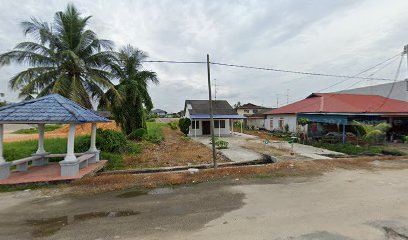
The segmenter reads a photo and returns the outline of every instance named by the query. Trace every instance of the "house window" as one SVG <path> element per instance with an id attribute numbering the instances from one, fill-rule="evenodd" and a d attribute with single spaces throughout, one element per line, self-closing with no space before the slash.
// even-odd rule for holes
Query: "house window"
<path id="1" fill-rule="evenodd" d="M 284 119 L 282 118 L 280 119 L 279 120 L 279 124 L 278 125 L 280 130 L 283 130 L 284 128 Z"/>
<path id="2" fill-rule="evenodd" d="M 192 121 L 192 129 L 199 129 L 199 121 Z"/>
<path id="3" fill-rule="evenodd" d="M 214 120 L 214 128 L 225 128 L 225 120 Z"/>
<path id="4" fill-rule="evenodd" d="M 244 110 L 244 113 L 249 113 L 249 110 Z"/>
<path id="5" fill-rule="evenodd" d="M 258 113 L 258 111 L 259 110 L 255 109 L 254 108 L 253 113 Z"/>

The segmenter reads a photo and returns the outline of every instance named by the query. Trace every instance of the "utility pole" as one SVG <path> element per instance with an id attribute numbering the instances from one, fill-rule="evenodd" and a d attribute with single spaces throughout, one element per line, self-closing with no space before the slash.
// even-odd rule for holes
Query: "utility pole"
<path id="1" fill-rule="evenodd" d="M 402 53 L 406 54 L 407 60 L 407 72 L 408 70 L 408 45 L 405 45 L 404 48 L 404 52 Z"/>
<path id="2" fill-rule="evenodd" d="M 277 96 L 276 101 L 277 108 L 279 108 L 279 96 L 277 93 L 276 98 Z"/>
<path id="3" fill-rule="evenodd" d="M 215 102 L 217 99 L 217 87 L 216 78 L 214 78 L 214 96 Z"/>
<path id="4" fill-rule="evenodd" d="M 217 168 L 216 151 L 215 145 L 214 126 L 213 111 L 212 100 L 211 89 L 210 70 L 210 65 L 209 54 L 207 54 L 207 66 L 208 80 L 209 98 L 210 116 L 210 122 L 211 134 L 212 144 L 213 162 L 214 168 Z"/>

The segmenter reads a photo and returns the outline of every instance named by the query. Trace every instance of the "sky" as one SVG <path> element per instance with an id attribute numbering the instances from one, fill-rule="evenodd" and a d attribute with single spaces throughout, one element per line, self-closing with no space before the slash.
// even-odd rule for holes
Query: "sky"
<path id="1" fill-rule="evenodd" d="M 22 41 L 32 40 L 23 35 L 20 23 L 34 17 L 43 21 L 52 22 L 55 12 L 64 10 L 68 3 L 73 3 L 84 16 L 92 16 L 88 26 L 102 38 L 114 41 L 116 49 L 129 44 L 140 49 L 149 55 L 149 60 L 206 61 L 206 54 L 210 54 L 210 61 L 251 66 L 344 75 L 354 75 L 401 52 L 404 45 L 408 44 L 408 13 L 408 0 L 345 0 L 339 1 L 295 0 L 268 0 L 262 1 L 220 0 L 154 0 L 87 0 L 75 1 L 53 0 L 0 0 L 0 53 L 12 50 L 15 45 Z M 211 81 L 216 80 L 217 99 L 226 99 L 232 105 L 239 101 L 243 103 L 249 102 L 269 107 L 277 107 L 303 98 L 310 94 L 342 81 L 344 82 L 326 90 L 327 92 L 383 83 L 379 81 L 312 76 L 228 67 L 211 65 Z M 180 64 L 144 63 L 144 69 L 157 72 L 160 82 L 158 86 L 152 84 L 149 88 L 155 107 L 171 112 L 183 110 L 185 99 L 208 99 L 207 69 L 205 64 Z M 9 78 L 28 66 L 12 64 L 12 65 L 0 67 L 0 92 L 5 94 L 5 100 L 14 102 L 19 101 L 17 92 L 11 91 L 8 84 Z M 382 68 L 383 64 L 361 76 L 394 79 L 399 63 L 398 56 Z M 405 57 L 398 79 L 405 79 L 408 74 Z"/>

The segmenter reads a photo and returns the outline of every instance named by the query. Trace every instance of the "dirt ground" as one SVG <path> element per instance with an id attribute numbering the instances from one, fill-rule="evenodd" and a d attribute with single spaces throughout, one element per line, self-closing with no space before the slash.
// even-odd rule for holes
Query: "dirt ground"
<path id="1" fill-rule="evenodd" d="M 178 130 L 173 130 L 166 127 L 162 129 L 164 137 L 164 141 L 159 144 L 147 144 L 145 145 L 142 153 L 135 156 L 125 156 L 125 166 L 132 168 L 155 167 L 180 166 L 185 165 L 212 164 L 212 152 L 204 145 L 183 137 L 182 133 Z M 229 161 L 219 155 L 217 160 L 221 162 Z"/>
<path id="2" fill-rule="evenodd" d="M 67 186 L 69 190 L 73 186 L 76 192 L 94 192 L 94 193 L 132 188 L 153 188 L 162 186 L 199 183 L 220 180 L 230 178 L 253 177 L 263 177 L 270 178 L 275 177 L 318 176 L 330 171 L 333 171 L 338 168 L 343 169 L 356 169 L 375 170 L 379 168 L 396 169 L 403 167 L 408 166 L 408 162 L 404 161 L 402 157 L 366 157 L 362 158 L 341 159 L 321 160 L 292 160 L 282 161 L 274 164 L 270 164 L 254 166 L 248 166 L 226 167 L 222 168 L 201 170 L 193 174 L 189 172 L 148 173 L 146 174 L 129 174 L 101 175 L 82 179 Z M 383 166 L 380 164 L 373 164 L 373 162 L 380 163 L 393 159 L 402 164 L 398 165 L 389 165 Z"/>
<path id="3" fill-rule="evenodd" d="M 73 194 L 59 189 L 49 189 L 4 193 L 0 193 L 0 239 L 123 239 L 142 239 L 146 240 L 161 239 L 177 240 L 192 239 L 232 239 L 241 240 L 264 239 L 281 240 L 285 239 L 314 240 L 392 239 L 408 239 L 408 227 L 408 161 L 359 161 L 360 166 L 338 161 L 333 165 L 348 166 L 354 170 L 340 169 L 336 168 L 319 175 L 298 175 L 275 177 L 263 175 L 254 178 L 230 177 L 222 181 L 215 181 L 199 184 L 193 184 L 147 190 L 134 187 L 129 189 L 97 193 L 86 192 Z M 294 167 L 286 166 L 287 171 L 301 168 L 294 162 Z"/>

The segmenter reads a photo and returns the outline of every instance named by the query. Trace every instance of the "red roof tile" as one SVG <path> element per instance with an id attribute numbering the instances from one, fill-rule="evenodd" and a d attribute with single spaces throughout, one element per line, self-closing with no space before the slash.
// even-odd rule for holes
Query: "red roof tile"
<path id="1" fill-rule="evenodd" d="M 305 99 L 279 108 L 269 111 L 263 114 L 283 114 L 306 113 L 401 113 L 408 114 L 408 102 L 386 98 L 382 96 L 374 95 L 343 94 L 328 93 L 313 93 Z"/>

